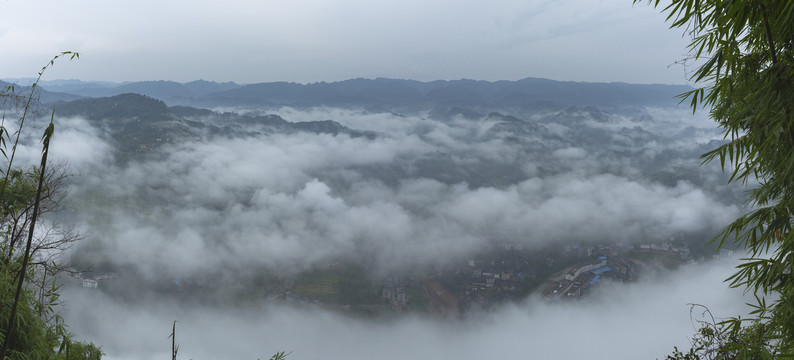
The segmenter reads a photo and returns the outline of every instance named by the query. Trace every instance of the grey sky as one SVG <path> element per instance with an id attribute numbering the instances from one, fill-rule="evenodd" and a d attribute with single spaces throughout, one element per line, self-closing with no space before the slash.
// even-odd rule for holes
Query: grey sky
<path id="1" fill-rule="evenodd" d="M 54 55 L 65 50 L 79 51 L 82 57 L 76 64 L 59 63 L 47 75 L 48 79 L 77 78 L 85 80 L 131 81 L 164 79 L 184 82 L 199 79 L 248 83 L 271 81 L 315 82 L 341 80 L 358 77 L 385 77 L 424 80 L 447 79 L 514 80 L 532 76 L 558 80 L 685 84 L 684 68 L 670 65 L 682 57 L 686 40 L 679 31 L 667 29 L 663 15 L 645 5 L 632 6 L 631 0 L 504 0 L 496 2 L 465 0 L 404 0 L 400 1 L 326 0 L 262 1 L 155 1 L 115 2 L 95 0 L 4 0 L 0 4 L 0 78 L 30 77 Z"/>

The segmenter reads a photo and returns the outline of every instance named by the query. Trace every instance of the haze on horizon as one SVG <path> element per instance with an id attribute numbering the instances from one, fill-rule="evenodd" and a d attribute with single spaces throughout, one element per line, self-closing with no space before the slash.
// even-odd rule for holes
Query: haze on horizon
<path id="1" fill-rule="evenodd" d="M 183 82 L 204 79 L 209 81 L 248 83 L 283 81 L 304 83 L 382 77 L 425 81 L 467 79 L 495 81 L 538 77 L 568 81 L 686 84 L 686 69 L 672 64 L 681 59 L 687 38 L 667 28 L 662 15 L 645 5 L 634 5 L 628 0 L 607 0 L 596 2 L 580 0 L 562 2 L 509 0 L 486 4 L 474 1 L 420 1 L 382 2 L 301 0 L 288 2 L 200 1 L 112 3 L 94 0 L 71 2 L 49 0 L 11 1 L 0 2 L 0 79 L 32 77 L 51 57 L 63 51 L 78 51 L 82 58 L 75 64 L 60 63 L 47 72 L 46 79 L 78 79 L 90 81 L 126 81 L 169 80 Z"/>
<path id="2" fill-rule="evenodd" d="M 105 128 L 80 115 L 60 116 L 52 152 L 78 170 L 69 191 L 82 207 L 75 224 L 87 239 L 73 250 L 86 258 L 104 260 L 146 281 L 182 279 L 222 273 L 229 284 L 216 288 L 206 299 L 251 285 L 246 279 L 260 264 L 297 273 L 346 257 L 372 259 L 374 282 L 401 270 L 437 264 L 446 257 L 459 259 L 492 247 L 495 240 L 513 237 L 532 247 L 566 242 L 662 241 L 682 233 L 692 237 L 713 233 L 743 211 L 717 167 L 699 167 L 698 155 L 720 138 L 716 125 L 700 113 L 694 116 L 686 109 L 642 107 L 608 108 L 561 106 L 520 114 L 513 108 L 482 108 L 482 114 L 468 117 L 448 109 L 404 114 L 319 106 L 303 108 L 281 107 L 214 109 L 277 115 L 293 123 L 331 120 L 355 130 L 371 131 L 377 136 L 277 131 L 201 138 L 165 144 L 157 155 L 126 162 Z M 81 52 L 79 62 L 57 62 L 44 79 L 79 79 L 89 81 L 204 80 L 245 84 L 278 81 L 306 83 L 362 78 L 514 80 L 531 77 L 569 81 L 686 84 L 686 68 L 672 65 L 682 57 L 687 39 L 668 29 L 663 16 L 645 5 L 632 5 L 631 0 L 573 1 L 415 1 L 387 2 L 303 0 L 255 4 L 238 0 L 118 3 L 97 1 L 9 0 L 0 3 L 0 78 L 30 78 L 55 54 L 67 50 Z M 178 320 L 182 358 L 266 358 L 276 350 L 293 351 L 289 359 L 422 358 L 661 358 L 675 346 L 686 347 L 694 330 L 687 303 L 705 303 L 721 318 L 748 311 L 742 293 L 722 282 L 733 270 L 734 260 L 723 259 L 645 274 L 637 283 L 610 283 L 583 301 L 552 305 L 535 296 L 449 322 L 419 313 L 385 321 L 349 317 L 333 311 L 280 304 L 216 307 L 200 301 L 186 305 L 153 291 L 136 293 L 134 299 L 73 286 L 64 290 L 66 320 L 77 337 L 100 344 L 111 359 L 152 359 L 166 357 L 171 321 Z M 511 183 L 473 185 L 467 178 L 445 181 L 409 171 L 424 163 L 473 167 L 493 163 L 510 165 L 520 176 Z M 20 158 L 33 161 L 39 153 L 35 135 L 20 148 Z M 221 125 L 218 114 L 202 120 Z"/>

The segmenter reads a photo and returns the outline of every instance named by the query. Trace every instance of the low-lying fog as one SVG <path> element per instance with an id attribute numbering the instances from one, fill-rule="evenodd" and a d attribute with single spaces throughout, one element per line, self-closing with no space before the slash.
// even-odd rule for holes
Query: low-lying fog
<path id="1" fill-rule="evenodd" d="M 55 156 L 69 161 L 75 176 L 70 184 L 70 218 L 86 239 L 73 249 L 73 259 L 114 267 L 148 280 L 174 281 L 207 273 L 223 273 L 223 281 L 214 286 L 219 294 L 246 286 L 251 273 L 267 268 L 286 276 L 341 260 L 365 263 L 373 278 L 461 259 L 508 239 L 529 249 L 573 243 L 636 243 L 668 240 L 673 237 L 709 237 L 742 212 L 740 189 L 727 185 L 717 166 L 699 166 L 698 156 L 722 137 L 711 122 L 684 109 L 645 109 L 629 115 L 574 108 L 520 116 L 517 122 L 502 115 L 461 116 L 405 115 L 325 108 L 306 110 L 285 108 L 260 111 L 293 122 L 332 119 L 351 129 L 373 131 L 375 136 L 332 135 L 303 132 L 214 137 L 163 145 L 158 154 L 120 162 L 112 144 L 84 118 L 56 118 Z M 694 330 L 687 303 L 705 304 L 719 316 L 734 316 L 746 311 L 741 291 L 731 290 L 721 281 L 731 274 L 733 263 L 725 259 L 684 266 L 674 271 L 648 272 L 635 284 L 604 284 L 593 296 L 578 302 L 547 304 L 537 296 L 481 313 L 473 312 L 458 320 L 443 320 L 416 314 L 382 320 L 356 318 L 320 309 L 267 304 L 234 308 L 203 305 L 201 299 L 187 305 L 155 294 L 140 293 L 140 299 L 125 299 L 82 288 L 67 288 L 63 313 L 75 336 L 102 345 L 108 359 L 149 359 L 169 357 L 171 321 L 176 320 L 180 359 L 265 359 L 278 350 L 291 351 L 290 359 L 468 359 L 525 357 L 571 359 L 662 358 L 676 346 L 686 346 Z M 25 158 L 35 159 L 40 150 L 24 147 Z M 216 124 L 220 119 L 193 119 Z"/>
<path id="2" fill-rule="evenodd" d="M 173 320 L 177 320 L 177 341 L 180 345 L 178 357 L 186 359 L 267 359 L 278 350 L 291 351 L 289 359 L 473 359 L 504 359 L 527 358 L 550 359 L 659 359 L 672 352 L 673 346 L 688 348 L 689 338 L 697 328 L 690 317 L 689 303 L 707 304 L 717 316 L 728 317 L 747 312 L 741 290 L 730 289 L 722 281 L 733 271 L 734 261 L 719 261 L 705 265 L 693 265 L 629 285 L 611 284 L 599 294 L 584 301 L 565 304 L 548 304 L 534 297 L 520 304 L 501 307 L 495 311 L 453 321 L 413 315 L 391 321 L 377 322 L 348 317 L 331 312 L 276 306 L 237 310 L 182 305 L 166 300 L 141 306 L 130 306 L 117 302 L 98 292 L 75 289 L 66 293 L 66 319 L 75 335 L 102 344 L 108 359 L 162 359 L 170 356 L 170 333 Z M 699 320 L 702 311 L 696 309 L 694 318 Z"/>

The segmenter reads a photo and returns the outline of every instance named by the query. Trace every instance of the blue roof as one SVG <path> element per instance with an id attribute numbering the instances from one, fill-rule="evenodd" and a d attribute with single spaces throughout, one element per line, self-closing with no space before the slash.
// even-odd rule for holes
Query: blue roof
<path id="1" fill-rule="evenodd" d="M 600 275 L 596 275 L 589 283 L 588 285 L 592 286 L 593 285 L 596 283 L 600 282 Z"/>
<path id="2" fill-rule="evenodd" d="M 597 269 L 591 270 L 592 273 L 598 275 L 602 274 L 609 271 L 612 271 L 613 269 L 607 266 L 604 266 Z"/>

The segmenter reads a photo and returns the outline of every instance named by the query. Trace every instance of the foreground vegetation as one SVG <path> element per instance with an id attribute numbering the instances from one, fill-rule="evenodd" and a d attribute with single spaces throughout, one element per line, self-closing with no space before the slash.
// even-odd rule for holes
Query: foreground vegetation
<path id="1" fill-rule="evenodd" d="M 1 92 L 4 109 L 17 109 L 20 114 L 16 128 L 9 129 L 5 125 L 5 113 L 0 128 L 0 150 L 5 159 L 0 184 L 0 288 L 0 359 L 33 359 L 96 360 L 102 357 L 101 349 L 93 344 L 74 341 L 62 319 L 54 310 L 59 302 L 59 292 L 52 275 L 60 270 L 58 265 L 52 258 L 77 238 L 68 231 L 52 232 L 40 229 L 39 216 L 59 207 L 62 181 L 64 177 L 63 166 L 53 168 L 48 162 L 49 145 L 54 133 L 54 125 L 51 120 L 42 137 L 42 152 L 40 166 L 22 169 L 14 163 L 17 148 L 27 119 L 34 112 L 37 80 L 23 95 L 19 95 L 13 85 Z M 77 53 L 65 52 L 52 59 L 39 73 L 39 80 L 46 69 L 62 57 L 77 58 Z"/>
<path id="2" fill-rule="evenodd" d="M 731 181 L 755 186 L 748 192 L 748 202 L 755 208 L 728 226 L 716 239 L 719 244 L 734 241 L 745 248 L 748 254 L 730 280 L 731 286 L 743 288 L 757 298 L 750 319 L 734 318 L 724 321 L 707 321 L 694 339 L 692 349 L 684 352 L 677 350 L 667 359 L 765 359 L 794 357 L 794 261 L 794 234 L 791 230 L 794 213 L 794 60 L 794 2 L 786 0 L 757 0 L 735 1 L 711 0 L 673 0 L 662 8 L 673 28 L 682 28 L 693 38 L 689 46 L 690 59 L 701 64 L 689 79 L 703 86 L 681 96 L 689 101 L 694 112 L 699 107 L 710 109 L 710 115 L 721 127 L 728 142 L 703 155 L 704 162 L 718 161 L 731 176 Z M 654 0 L 652 5 L 659 8 L 661 0 Z"/>

